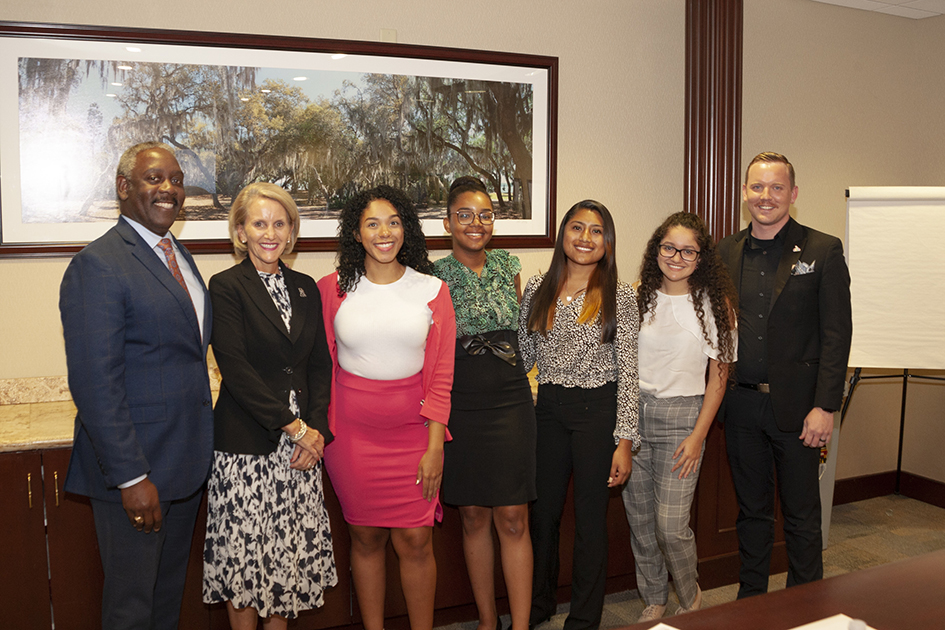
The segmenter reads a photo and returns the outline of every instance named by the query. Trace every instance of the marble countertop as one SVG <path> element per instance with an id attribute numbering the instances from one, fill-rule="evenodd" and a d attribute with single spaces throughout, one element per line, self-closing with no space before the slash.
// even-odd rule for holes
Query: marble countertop
<path id="1" fill-rule="evenodd" d="M 0 452 L 9 452 L 71 447 L 73 440 L 74 422 L 76 409 L 72 401 L 56 401 L 19 404 L 0 405 Z"/>
<path id="2" fill-rule="evenodd" d="M 28 377 L 12 379 L 0 379 L 0 452 L 10 452 L 72 447 L 76 409 L 71 399 L 66 376 L 43 377 Z M 208 372 L 212 397 L 215 402 L 218 395 L 221 381 L 219 370 L 211 356 Z"/>

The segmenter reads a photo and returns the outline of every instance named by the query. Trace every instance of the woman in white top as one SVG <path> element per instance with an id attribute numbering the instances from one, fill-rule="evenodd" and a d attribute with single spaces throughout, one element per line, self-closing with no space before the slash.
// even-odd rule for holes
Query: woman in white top
<path id="1" fill-rule="evenodd" d="M 641 321 L 639 337 L 640 434 L 643 446 L 635 456 L 631 476 L 622 494 L 631 531 L 631 544 L 635 560 L 638 589 L 646 605 L 639 622 L 662 618 L 668 600 L 668 571 L 672 573 L 681 613 L 701 608 L 701 592 L 697 583 L 697 557 L 693 532 L 689 527 L 689 516 L 706 435 L 721 403 L 728 380 L 730 365 L 735 360 L 737 339 L 734 308 L 737 303 L 736 293 L 704 222 L 695 214 L 679 212 L 666 219 L 649 240 L 643 260 L 637 298 Z"/>
<path id="2" fill-rule="evenodd" d="M 450 439 L 446 427 L 449 418 L 455 342 L 455 317 L 447 285 L 432 275 L 420 221 L 412 203 L 402 191 L 385 185 L 355 195 L 340 216 L 338 271 L 318 281 L 333 372 L 328 422 L 335 439 L 325 453 L 326 467 L 350 531 L 352 577 L 365 630 L 383 630 L 387 542 L 391 542 L 399 561 L 401 583 L 412 630 L 432 630 L 436 574 L 432 543 L 433 522 L 443 517 L 438 493 L 442 477 L 444 440 Z"/>

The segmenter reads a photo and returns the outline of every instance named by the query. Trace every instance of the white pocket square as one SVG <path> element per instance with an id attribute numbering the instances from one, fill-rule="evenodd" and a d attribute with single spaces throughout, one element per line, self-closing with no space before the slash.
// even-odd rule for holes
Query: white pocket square
<path id="1" fill-rule="evenodd" d="M 796 276 L 809 274 L 814 272 L 815 268 L 816 260 L 810 263 L 806 263 L 802 261 L 798 261 L 794 266 L 792 270 L 792 275 Z"/>

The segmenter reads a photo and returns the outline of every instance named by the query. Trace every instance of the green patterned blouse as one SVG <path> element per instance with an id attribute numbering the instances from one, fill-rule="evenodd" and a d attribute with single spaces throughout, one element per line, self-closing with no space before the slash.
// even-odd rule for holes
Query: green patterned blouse
<path id="1" fill-rule="evenodd" d="M 480 276 L 455 259 L 452 254 L 434 262 L 434 274 L 448 285 L 456 315 L 457 337 L 504 329 L 516 330 L 518 325 L 519 305 L 513 278 L 522 270 L 520 260 L 505 250 L 497 249 L 487 252 L 486 262 Z"/>

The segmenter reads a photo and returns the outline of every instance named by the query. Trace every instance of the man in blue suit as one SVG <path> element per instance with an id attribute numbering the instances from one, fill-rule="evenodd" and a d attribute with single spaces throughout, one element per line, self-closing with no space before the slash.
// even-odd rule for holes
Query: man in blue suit
<path id="1" fill-rule="evenodd" d="M 852 334 L 850 278 L 839 239 L 797 223 L 788 213 L 798 194 L 793 167 L 784 155 L 767 151 L 756 156 L 748 166 L 742 195 L 752 218 L 750 227 L 720 241 L 718 250 L 739 293 L 739 343 L 734 386 L 726 395 L 723 411 L 727 449 L 739 508 L 737 527 L 741 565 L 739 599 L 766 592 L 774 532 L 774 490 L 776 469 L 789 569 L 787 587 L 823 578 L 821 512 L 818 474 L 820 449 L 829 442 L 834 429 L 834 412 L 840 408 Z"/>
<path id="2" fill-rule="evenodd" d="M 120 160 L 115 181 L 121 216 L 113 228 L 79 252 L 69 264 L 60 287 L 60 307 L 66 350 L 70 389 L 77 408 L 73 449 L 64 489 L 90 497 L 104 570 L 102 626 L 108 629 L 177 629 L 186 570 L 195 521 L 212 456 L 213 418 L 206 357 L 211 318 L 206 289 L 191 255 L 169 232 L 185 200 L 183 173 L 169 146 L 146 142 L 130 148 Z"/>

